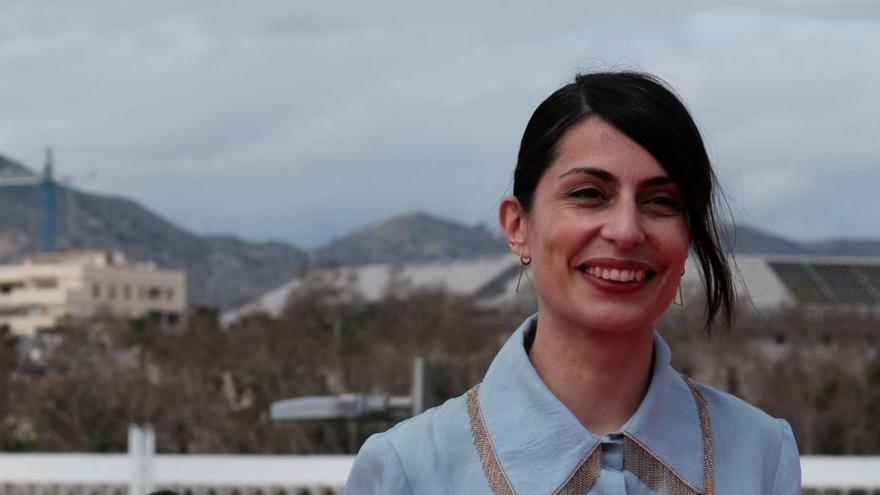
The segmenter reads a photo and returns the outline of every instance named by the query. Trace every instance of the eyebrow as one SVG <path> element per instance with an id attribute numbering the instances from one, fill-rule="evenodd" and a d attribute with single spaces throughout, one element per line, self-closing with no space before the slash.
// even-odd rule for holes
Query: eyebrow
<path id="1" fill-rule="evenodd" d="M 594 167 L 575 167 L 561 174 L 558 178 L 560 179 L 570 175 L 579 174 L 585 174 L 590 175 L 604 182 L 615 184 L 619 182 L 616 176 L 603 169 Z M 639 186 L 660 186 L 669 184 L 674 182 L 671 178 L 665 175 L 653 177 L 640 181 Z"/>

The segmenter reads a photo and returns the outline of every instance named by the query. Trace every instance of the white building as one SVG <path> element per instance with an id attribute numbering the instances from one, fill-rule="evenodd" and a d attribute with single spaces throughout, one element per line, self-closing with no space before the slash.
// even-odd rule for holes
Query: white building
<path id="1" fill-rule="evenodd" d="M 776 255 L 736 255 L 735 260 L 735 285 L 738 296 L 748 302 L 757 311 L 771 311 L 794 307 L 817 310 L 840 308 L 875 311 L 880 310 L 880 258 L 861 257 Z M 691 256 L 684 279 L 686 295 L 694 295 L 701 289 L 697 265 Z"/>
<path id="2" fill-rule="evenodd" d="M 160 269 L 153 263 L 129 264 L 121 254 L 96 251 L 43 253 L 17 265 L 0 265 L 0 326 L 7 324 L 13 333 L 21 335 L 33 335 L 38 329 L 55 326 L 62 318 L 85 319 L 97 316 L 112 316 L 126 318 L 146 317 L 171 322 L 181 317 L 186 305 L 186 289 L 185 274 L 181 271 Z"/>
<path id="3" fill-rule="evenodd" d="M 734 263 L 734 285 L 738 297 L 748 303 L 742 307 L 764 312 L 779 310 L 796 306 L 821 310 L 830 307 L 841 307 L 880 310 L 880 258 L 858 257 L 827 257 L 784 255 L 736 255 Z M 416 287 L 434 286 L 443 287 L 454 293 L 474 296 L 484 304 L 533 304 L 533 295 L 529 291 L 529 280 L 522 278 L 523 292 L 517 293 L 516 287 L 520 269 L 519 259 L 510 253 L 495 256 L 440 262 L 421 262 L 398 265 L 387 263 L 343 267 L 325 271 L 336 280 L 359 293 L 367 300 L 377 300 L 382 296 L 394 274 Z M 264 312 L 271 316 L 279 315 L 288 299 L 303 282 L 303 278 L 296 278 L 242 306 L 223 313 L 221 322 L 228 326 L 249 313 Z M 692 255 L 688 260 L 683 282 L 683 288 L 686 301 L 698 296 L 702 290 L 699 268 Z"/>
<path id="4" fill-rule="evenodd" d="M 529 300 L 531 293 L 517 294 L 515 290 L 516 278 L 519 272 L 519 260 L 514 255 L 480 257 L 472 259 L 401 264 L 384 263 L 343 267 L 324 270 L 309 275 L 314 278 L 327 277 L 358 293 L 368 301 L 379 300 L 395 277 L 415 287 L 441 287 L 459 295 L 476 295 L 480 300 L 494 304 L 515 301 L 518 296 Z M 228 326 L 246 315 L 262 312 L 274 317 L 280 314 L 289 298 L 304 282 L 304 278 L 296 278 L 240 307 L 221 314 L 221 322 Z"/>

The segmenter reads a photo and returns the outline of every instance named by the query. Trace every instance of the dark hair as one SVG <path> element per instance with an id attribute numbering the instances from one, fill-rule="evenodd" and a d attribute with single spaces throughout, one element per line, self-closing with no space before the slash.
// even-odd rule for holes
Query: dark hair
<path id="1" fill-rule="evenodd" d="M 514 176 L 513 194 L 526 212 L 530 210 L 535 190 L 542 175 L 554 160 L 559 142 L 568 130 L 591 116 L 598 116 L 635 141 L 658 161 L 678 187 L 685 199 L 691 248 L 698 258 L 706 291 L 705 330 L 709 331 L 718 318 L 725 329 L 729 328 L 734 315 L 735 301 L 730 267 L 721 247 L 721 232 L 717 217 L 715 195 L 717 184 L 700 132 L 686 108 L 662 80 L 650 74 L 624 71 L 588 73 L 576 76 L 575 80 L 554 92 L 538 106 L 527 125 L 522 139 Z"/>

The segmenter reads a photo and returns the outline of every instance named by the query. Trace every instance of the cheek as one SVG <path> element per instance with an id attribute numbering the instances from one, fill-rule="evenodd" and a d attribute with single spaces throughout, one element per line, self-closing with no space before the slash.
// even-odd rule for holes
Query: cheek
<path id="1" fill-rule="evenodd" d="M 529 242 L 530 250 L 533 256 L 532 274 L 536 283 L 542 288 L 542 292 L 555 292 L 558 288 L 558 283 L 565 275 L 565 268 L 569 265 L 571 257 L 577 253 L 578 231 L 570 227 L 570 223 L 559 217 L 550 218 L 538 217 L 529 232 Z"/>
<path id="2" fill-rule="evenodd" d="M 542 230 L 538 232 L 535 240 L 539 250 L 540 256 L 548 265 L 552 262 L 554 269 L 561 269 L 569 264 L 574 257 L 582 250 L 586 228 L 583 223 L 561 215 L 553 221 L 545 223 Z"/>
<path id="3" fill-rule="evenodd" d="M 669 265 L 683 265 L 688 255 L 690 244 L 690 235 L 685 225 L 671 227 L 667 230 L 668 234 L 663 237 L 660 248 Z"/>

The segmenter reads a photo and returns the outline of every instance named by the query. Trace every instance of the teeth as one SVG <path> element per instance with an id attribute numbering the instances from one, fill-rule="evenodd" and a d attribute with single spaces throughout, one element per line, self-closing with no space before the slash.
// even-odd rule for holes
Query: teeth
<path id="1" fill-rule="evenodd" d="M 646 272 L 639 270 L 627 270 L 611 269 L 599 267 L 588 267 L 587 272 L 594 277 L 617 282 L 642 282 L 646 277 Z"/>

